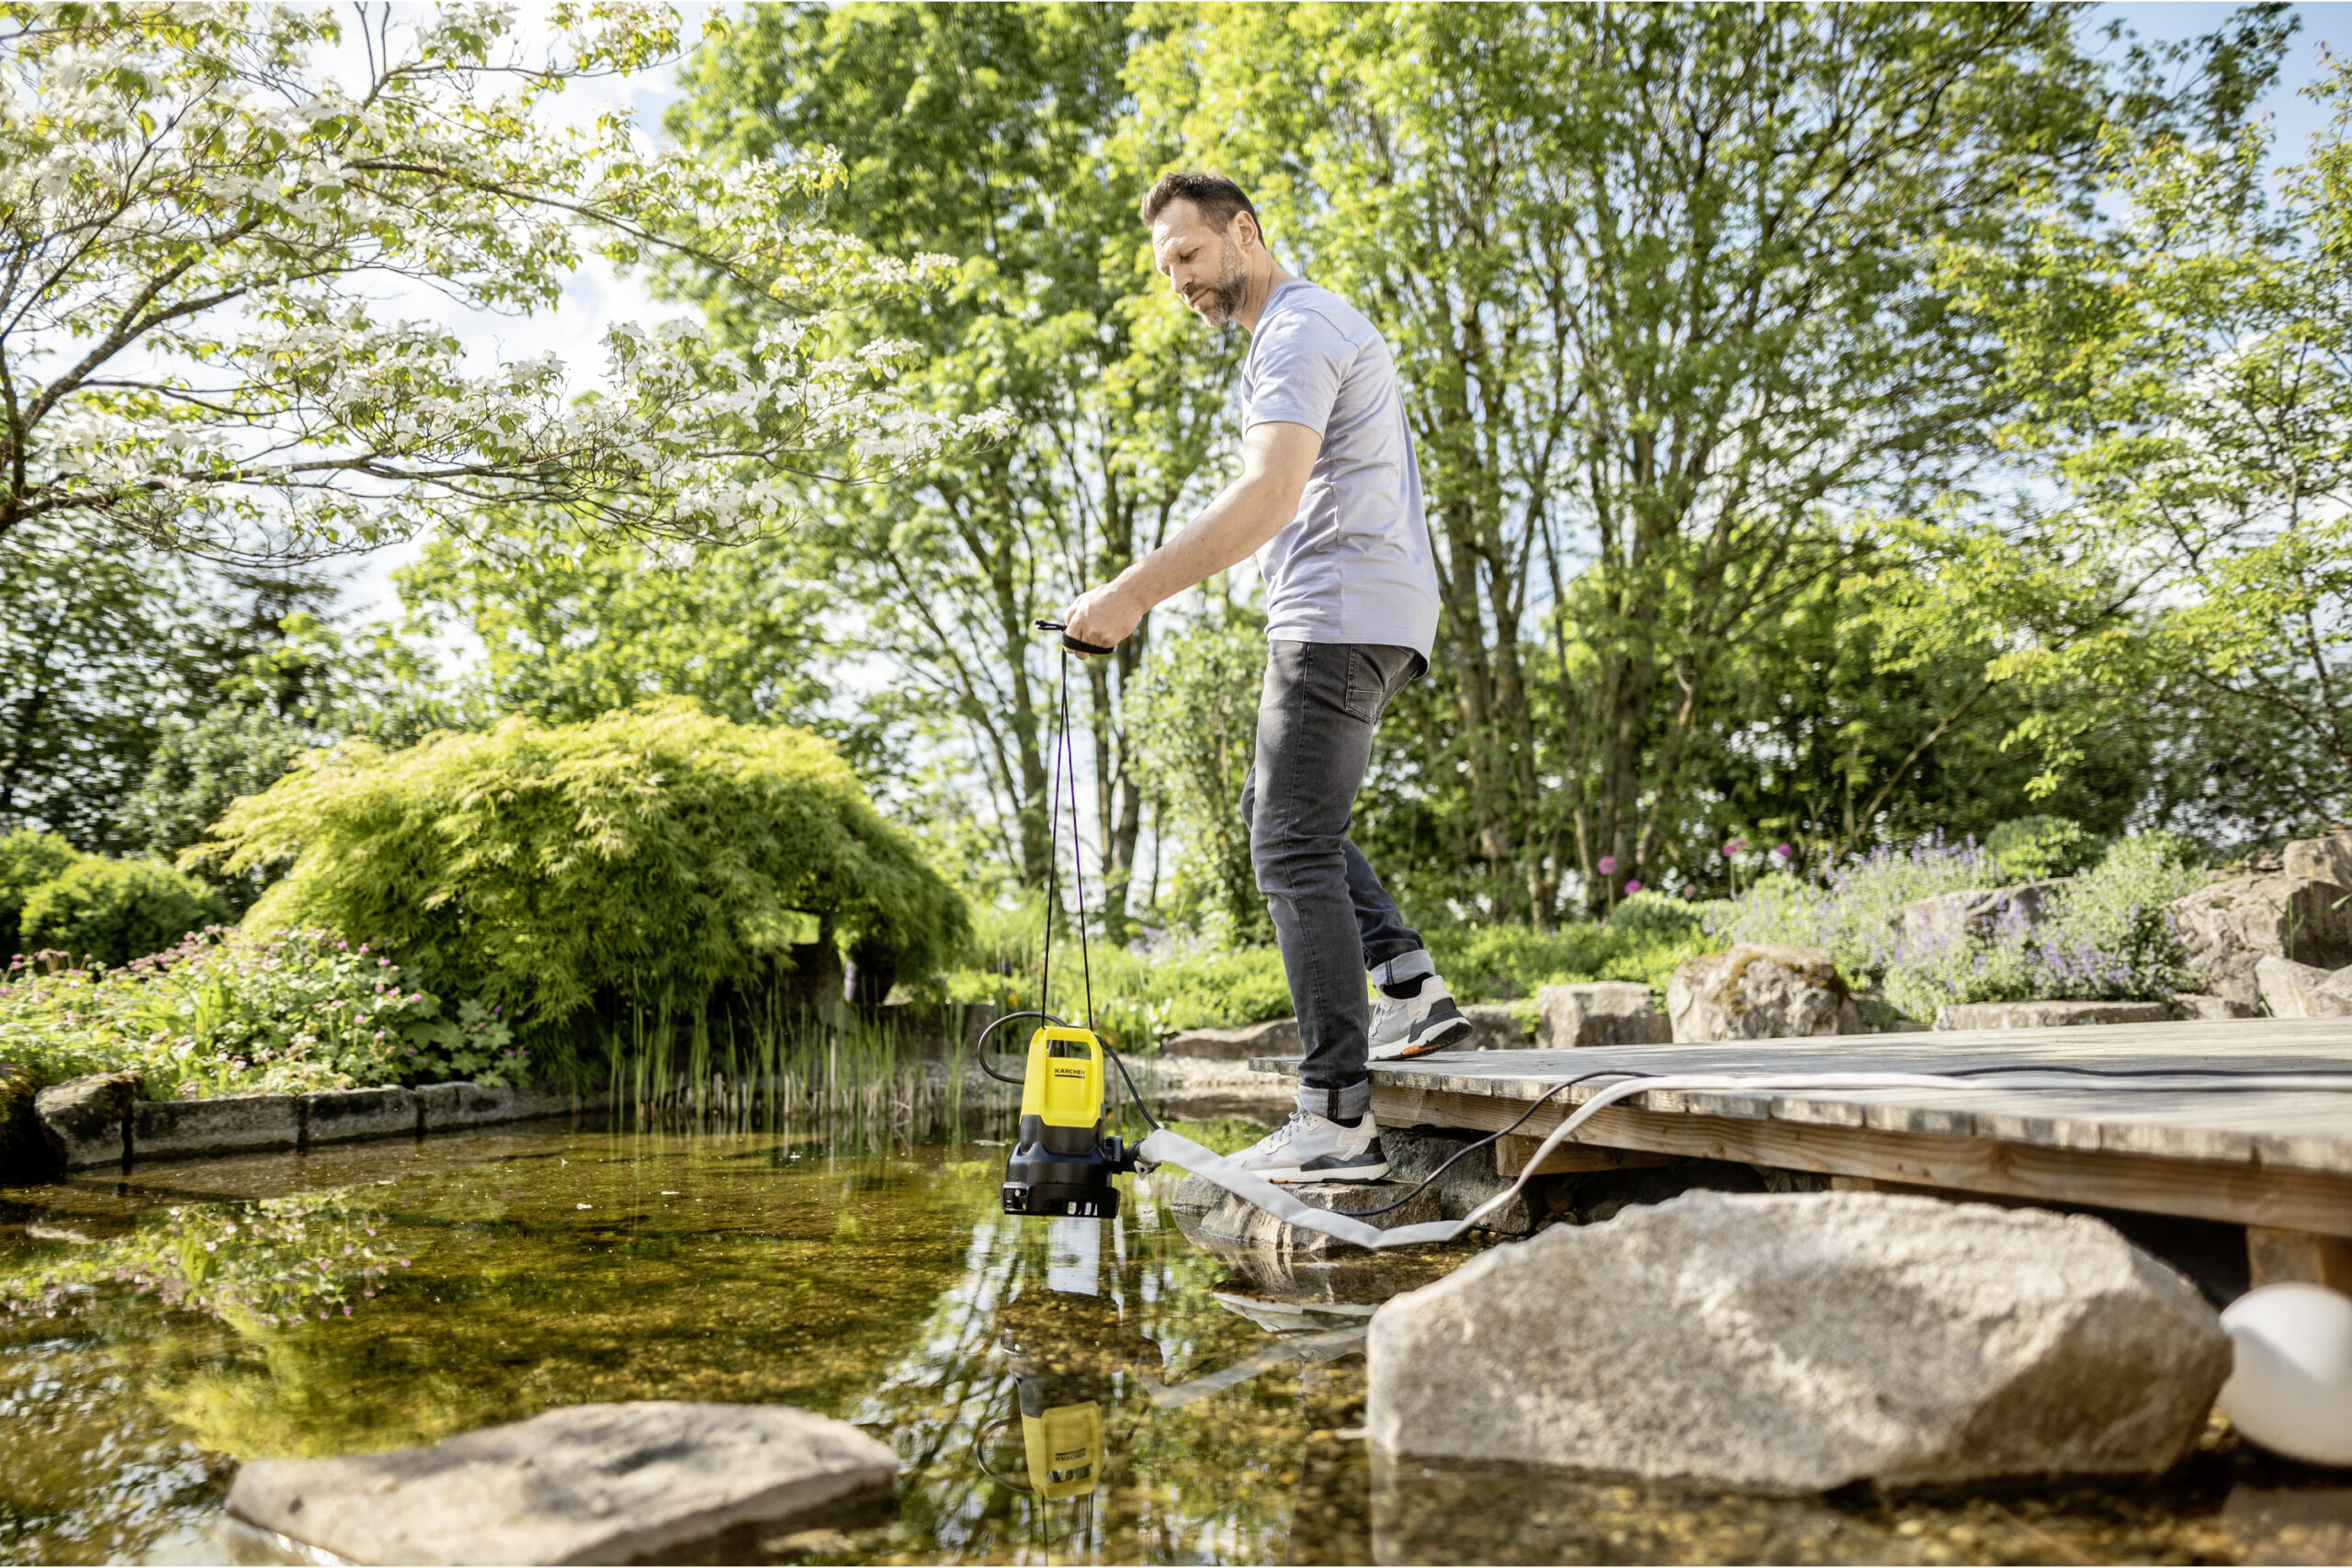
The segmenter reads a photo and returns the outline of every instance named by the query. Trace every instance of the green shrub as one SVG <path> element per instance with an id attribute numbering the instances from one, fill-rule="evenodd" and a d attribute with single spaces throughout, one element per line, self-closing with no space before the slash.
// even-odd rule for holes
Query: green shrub
<path id="1" fill-rule="evenodd" d="M 52 879 L 88 857 L 61 836 L 19 829 L 0 836 L 0 942 L 6 942 L 7 957 L 21 950 L 19 922 L 27 897 L 39 886 Z"/>
<path id="2" fill-rule="evenodd" d="M 110 968 L 168 948 L 195 930 L 229 919 L 229 911 L 220 899 L 203 886 L 156 861 L 115 861 L 85 856 L 27 895 L 19 919 L 21 944 L 28 950 L 59 949 L 72 957 Z"/>
<path id="3" fill-rule="evenodd" d="M 2099 840 L 2071 818 L 2051 816 L 2029 816 L 2003 821 L 1987 834 L 1984 847 L 2009 877 L 2019 882 L 2070 876 L 2099 859 Z"/>
<path id="4" fill-rule="evenodd" d="M 310 754 L 268 791 L 235 801 L 214 830 L 218 848 L 193 852 L 235 875 L 250 865 L 291 858 L 292 869 L 246 917 L 253 927 L 313 925 L 368 935 L 404 953 L 433 988 L 497 1005 L 521 1025 L 551 1030 L 604 998 L 660 998 L 688 1011 L 726 986 L 754 989 L 778 984 L 807 924 L 913 976 L 926 974 L 958 949 L 967 924 L 963 903 L 904 834 L 879 817 L 849 768 L 826 742 L 802 730 L 732 724 L 671 698 L 574 726 L 508 718 L 489 733 L 439 734 L 397 753 L 359 742 Z"/>
<path id="5" fill-rule="evenodd" d="M 447 1016 L 438 998 L 415 986 L 386 953 L 325 931 L 243 931 L 214 930 L 119 968 L 99 969 L 17 957 L 0 984 L 0 1071 L 17 1069 L 44 1083 L 97 1071 L 138 1069 L 151 1098 L 166 1099 L 234 1092 L 281 1092 L 418 1081 L 520 1081 L 527 1060 L 495 1014 L 473 1002 Z"/>

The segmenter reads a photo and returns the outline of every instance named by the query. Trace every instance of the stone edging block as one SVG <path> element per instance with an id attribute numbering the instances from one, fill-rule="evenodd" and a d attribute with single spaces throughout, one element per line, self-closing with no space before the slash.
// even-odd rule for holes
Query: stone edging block
<path id="1" fill-rule="evenodd" d="M 317 1091 L 301 1095 L 238 1095 L 202 1100 L 139 1100 L 136 1072 L 94 1075 L 38 1091 L 33 1111 L 52 1168 L 72 1170 L 150 1160 L 270 1151 L 378 1138 L 407 1136 L 598 1110 L 610 1102 L 605 1094 L 579 1096 L 568 1090 L 459 1083 L 410 1089 L 392 1087 Z"/>
<path id="2" fill-rule="evenodd" d="M 132 1107 L 130 1118 L 130 1150 L 132 1158 L 167 1158 L 296 1147 L 302 1138 L 300 1097 L 287 1095 L 238 1095 L 204 1100 L 141 1100 Z"/>
<path id="3" fill-rule="evenodd" d="M 402 1087 L 375 1088 L 316 1091 L 301 1096 L 301 1142 L 311 1145 L 414 1134 L 422 1130 L 422 1109 L 417 1093 Z"/>

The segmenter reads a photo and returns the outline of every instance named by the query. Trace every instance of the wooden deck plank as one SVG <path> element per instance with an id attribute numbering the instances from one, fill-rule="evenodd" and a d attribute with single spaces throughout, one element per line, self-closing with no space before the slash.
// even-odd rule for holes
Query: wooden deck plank
<path id="1" fill-rule="evenodd" d="M 1579 1132 L 1579 1142 L 1654 1153 L 1726 1160 L 2050 1201 L 2099 1205 L 2352 1237 L 2352 1174 L 2250 1164 L 2209 1163 L 2100 1150 L 2040 1146 L 1985 1138 L 1891 1134 L 1866 1127 L 1810 1125 L 1649 1111 L 1623 1103 L 1602 1109 Z M 1400 1126 L 1426 1122 L 1497 1132 L 1528 1111 L 1526 1106 L 1487 1097 L 1374 1083 L 1373 1108 L 1376 1118 Z M 1553 1101 L 1534 1109 L 1519 1131 L 1539 1139 L 1568 1113 Z"/>
<path id="2" fill-rule="evenodd" d="M 2257 1224 L 2320 1235 L 2352 1236 L 2352 1095 L 2316 1090 L 2194 1090 L 2162 1085 L 2120 1089 L 2086 1074 L 2079 1086 L 2026 1091 L 1988 1083 L 1952 1089 L 1649 1090 L 1599 1112 L 1580 1136 L 1584 1151 L 1555 1156 L 1559 1168 L 1592 1168 L 1606 1148 L 1650 1156 L 1693 1155 L 2031 1201 L 2095 1203 Z M 2087 1067 L 2147 1074 L 2185 1071 L 2352 1074 L 2352 1020 L 2264 1020 L 2101 1028 L 1451 1054 L 1374 1067 L 1374 1109 L 1383 1120 L 1499 1131 L 1551 1089 L 1560 1092 L 1528 1116 L 1510 1156 L 1516 1162 L 1572 1110 L 1628 1073 L 1736 1075 Z"/>

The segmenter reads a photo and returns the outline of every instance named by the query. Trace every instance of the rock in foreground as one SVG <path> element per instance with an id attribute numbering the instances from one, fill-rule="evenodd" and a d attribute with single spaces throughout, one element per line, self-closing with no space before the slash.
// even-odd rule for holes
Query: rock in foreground
<path id="1" fill-rule="evenodd" d="M 1368 1422 L 1373 1441 L 1393 1453 L 1523 1462 L 1793 1494 L 1865 1480 L 1896 1486 L 2037 1475 L 2154 1472 L 2169 1467 L 2197 1438 L 2231 1361 L 2216 1315 L 2187 1281 L 2096 1219 L 1854 1191 L 1763 1197 L 1697 1192 L 1596 1225 L 1555 1228 L 1482 1255 L 1445 1280 L 1387 1303 L 1371 1328 Z"/>
<path id="2" fill-rule="evenodd" d="M 658 1401 L 578 1405 L 416 1448 L 334 1459 L 255 1461 L 239 1472 L 228 1506 L 237 1517 L 361 1563 L 590 1563 L 649 1559 L 741 1526 L 778 1527 L 891 1488 L 898 1465 L 892 1450 L 848 1424 L 788 1406 Z"/>
<path id="3" fill-rule="evenodd" d="M 1804 948 L 1745 944 L 1687 961 L 1675 971 L 1667 990 L 1672 1041 L 1695 1042 L 1860 1034 L 1864 1025 L 1849 987 L 1826 953 Z"/>

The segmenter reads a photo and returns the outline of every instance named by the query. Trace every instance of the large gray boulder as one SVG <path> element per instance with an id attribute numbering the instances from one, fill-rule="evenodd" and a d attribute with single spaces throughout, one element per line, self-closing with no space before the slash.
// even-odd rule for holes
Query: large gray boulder
<path id="1" fill-rule="evenodd" d="M 2030 928 L 2042 922 L 2053 910 L 2060 892 L 2067 886 L 2067 879 L 2048 879 L 1988 889 L 1959 891 L 1900 905 L 1889 913 L 1889 922 L 1895 933 L 1916 947 L 1931 947 L 1973 935 L 1987 935 L 2006 927 Z"/>
<path id="2" fill-rule="evenodd" d="M 1686 961 L 1670 977 L 1667 998 L 1672 1041 L 1691 1042 L 1860 1034 L 1865 1028 L 1849 986 L 1826 953 L 1804 948 L 1746 944 Z"/>
<path id="3" fill-rule="evenodd" d="M 126 1155 L 126 1123 L 144 1080 L 135 1071 L 119 1071 L 87 1076 L 39 1090 L 34 1099 L 34 1113 L 53 1163 L 67 1169 L 121 1163 Z"/>
<path id="4" fill-rule="evenodd" d="M 576 1405 L 421 1447 L 326 1460 L 258 1460 L 241 1470 L 230 1495 L 230 1512 L 250 1523 L 360 1563 L 603 1563 L 672 1560 L 674 1550 L 744 1527 L 775 1529 L 868 1495 L 887 1495 L 898 1471 L 893 1450 L 848 1424 L 789 1406 L 657 1401 Z"/>
<path id="5" fill-rule="evenodd" d="M 2352 884 L 2332 880 L 2338 867 L 2339 839 L 2301 841 L 2289 846 L 2287 864 L 2298 869 L 2262 872 L 2213 883 L 2174 902 L 2169 910 L 2183 938 L 2186 961 L 2207 992 L 2250 1006 L 2260 1000 L 2260 983 L 2255 970 L 2265 955 L 2331 970 L 2352 964 Z M 2310 874 L 2325 869 L 2330 876 Z"/>
<path id="6" fill-rule="evenodd" d="M 2323 838 L 2288 843 L 2282 854 L 2281 868 L 2286 876 L 2352 887 L 2352 831 L 2341 831 Z"/>
<path id="7" fill-rule="evenodd" d="M 1445 1279 L 1387 1303 L 1371 1327 L 1368 1423 L 1373 1442 L 1396 1454 L 1530 1463 L 1794 1495 L 1865 1480 L 1889 1485 L 1959 1483 L 2009 1476 L 2145 1473 L 2165 1471 L 2197 1439 L 2231 1359 L 2216 1314 L 2187 1280 L 2094 1218 L 1857 1191 L 1754 1196 L 1696 1192 L 1595 1225 L 1556 1227 L 1485 1253 Z"/>
<path id="8" fill-rule="evenodd" d="M 2267 954 L 2256 962 L 2256 976 L 2265 1006 L 2273 1018 L 2295 1019 L 2352 1016 L 2352 967 L 2328 970 Z"/>
<path id="9" fill-rule="evenodd" d="M 1672 1024 L 1646 985 L 1635 982 L 1598 982 L 1541 987 L 1537 998 L 1540 1015 L 1536 1043 L 1547 1048 L 1563 1049 L 1668 1043 L 1673 1037 Z"/>

